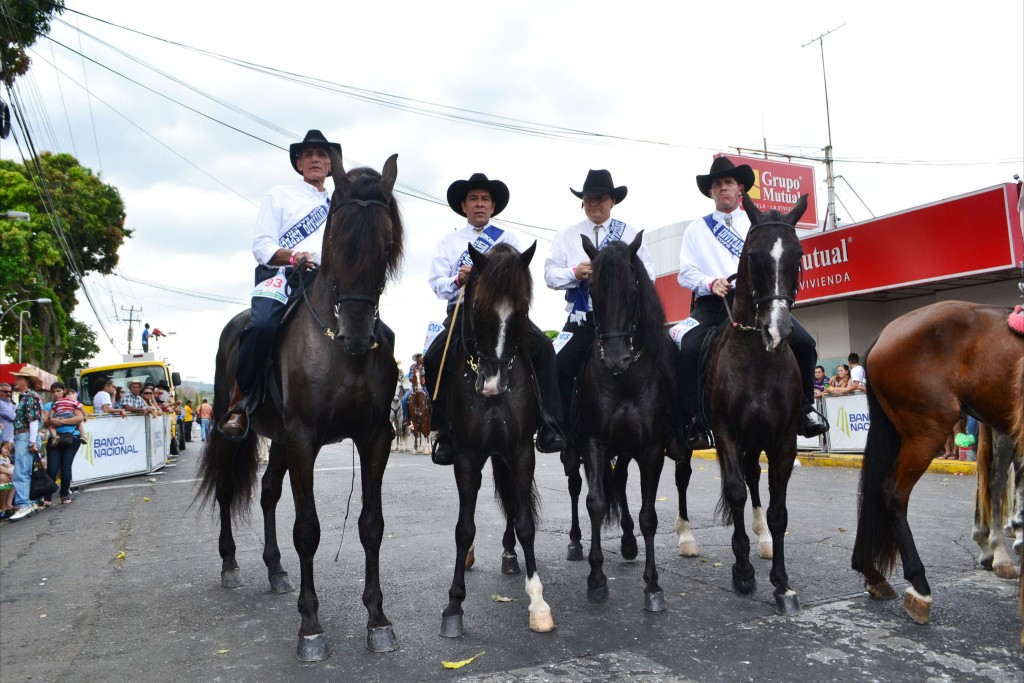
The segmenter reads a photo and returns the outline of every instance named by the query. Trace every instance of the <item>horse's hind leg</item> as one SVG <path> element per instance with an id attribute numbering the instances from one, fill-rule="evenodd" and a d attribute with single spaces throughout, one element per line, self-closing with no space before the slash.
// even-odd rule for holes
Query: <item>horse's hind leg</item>
<path id="1" fill-rule="evenodd" d="M 907 588 L 904 598 L 904 609 L 913 620 L 921 625 L 929 622 L 932 598 L 923 563 L 917 550 L 907 518 L 907 511 L 910 492 L 928 467 L 939 445 L 934 438 L 908 439 L 904 441 L 897 459 L 897 472 L 893 488 L 885 490 L 884 494 L 904 572 L 904 577 L 911 585 Z"/>
<path id="2" fill-rule="evenodd" d="M 636 559 L 638 555 L 638 545 L 634 532 L 635 524 L 628 507 L 627 492 L 629 458 L 619 457 L 616 461 L 615 467 L 613 471 L 615 483 L 615 495 L 619 498 L 620 516 L 620 525 L 622 532 L 620 547 L 620 554 L 625 559 L 631 561 Z"/>
<path id="3" fill-rule="evenodd" d="M 281 555 L 276 534 L 276 507 L 281 497 L 283 478 L 287 470 L 286 456 L 284 447 L 278 444 L 272 443 L 270 448 L 269 463 L 262 479 L 261 506 L 263 511 L 265 540 L 263 558 L 267 568 L 271 592 L 280 594 L 295 591 L 295 586 L 281 564 Z"/>
<path id="4" fill-rule="evenodd" d="M 677 444 L 681 440 L 675 437 L 669 447 L 676 449 L 674 478 L 679 502 L 679 509 L 675 525 L 679 555 L 686 557 L 697 557 L 700 553 L 688 518 L 687 501 L 687 490 L 692 474 L 692 451 L 684 446 Z"/>
<path id="5" fill-rule="evenodd" d="M 1012 515 L 1008 524 L 1009 528 L 1008 533 L 1014 537 L 1013 550 L 1020 556 L 1024 550 L 1024 453 L 1016 453 L 1014 464 L 1014 482 L 1013 486 L 1014 494 L 1014 502 Z"/>
<path id="6" fill-rule="evenodd" d="M 288 450 L 288 468 L 295 508 L 295 519 L 293 527 L 293 542 L 299 558 L 301 579 L 298 604 L 301 619 L 296 655 L 302 661 L 320 661 L 329 658 L 328 644 L 318 617 L 319 604 L 314 581 L 313 560 L 320 541 L 320 526 L 313 495 L 313 467 L 315 454 L 306 446 L 291 444 Z"/>
<path id="7" fill-rule="evenodd" d="M 515 550 L 516 539 L 515 520 L 513 514 L 508 514 L 506 522 L 506 527 L 503 537 L 503 551 L 501 565 L 501 572 L 508 575 L 519 574 L 520 568 Z"/>
<path id="8" fill-rule="evenodd" d="M 373 652 L 390 652 L 398 649 L 399 645 L 395 632 L 383 609 L 383 596 L 380 584 L 379 563 L 380 549 L 384 533 L 384 522 L 382 506 L 382 483 L 389 456 L 389 435 L 385 423 L 376 428 L 370 428 L 370 437 L 354 440 L 360 456 L 360 466 L 362 497 L 363 502 L 359 520 L 360 540 L 365 554 L 363 603 L 368 613 L 366 647 Z"/>
<path id="9" fill-rule="evenodd" d="M 1007 488 L 1010 484 L 1010 468 L 1014 454 L 1014 446 L 1011 438 L 999 432 L 993 431 L 992 455 L 991 460 L 992 466 L 990 474 L 989 498 L 991 502 L 991 519 L 987 545 L 992 557 L 991 569 L 1002 579 L 1017 579 L 1017 571 L 1006 549 L 1006 539 L 1003 529 L 1004 505 L 1012 504 L 1007 493 Z"/>
<path id="10" fill-rule="evenodd" d="M 773 541 L 772 568 L 770 574 L 770 579 L 775 589 L 774 594 L 777 612 L 785 616 L 795 616 L 802 611 L 795 591 L 791 588 L 785 566 L 785 535 L 788 524 L 787 495 L 789 479 L 792 473 L 795 456 L 795 449 L 787 454 L 785 447 L 775 450 L 775 457 L 769 457 L 769 492 L 770 500 L 768 509 L 767 522 Z"/>
<path id="11" fill-rule="evenodd" d="M 720 461 L 723 499 L 728 508 L 733 524 L 732 547 L 735 559 L 732 571 L 732 581 L 734 589 L 741 595 L 751 595 L 757 587 L 754 568 L 749 559 L 750 543 L 744 527 L 744 512 L 747 496 L 747 487 L 741 471 L 741 464 L 738 460 L 744 455 L 738 453 L 735 443 L 726 443 L 726 439 L 719 439 L 718 457 Z"/>
<path id="12" fill-rule="evenodd" d="M 639 516 L 640 525 L 645 544 L 645 568 L 644 572 L 645 588 L 645 611 L 658 612 L 667 609 L 663 592 L 658 582 L 658 574 L 655 562 L 655 537 L 657 530 L 657 516 L 655 505 L 658 485 L 664 462 L 662 452 L 658 448 L 645 454 L 645 459 L 642 463 L 637 461 L 641 468 L 641 493 L 642 501 Z"/>
<path id="13" fill-rule="evenodd" d="M 506 470 L 505 474 L 511 477 L 515 512 L 508 515 L 515 518 L 515 533 L 522 547 L 526 569 L 525 591 L 530 598 L 529 613 L 529 627 L 532 631 L 543 633 L 552 631 L 555 627 L 550 607 L 543 598 L 543 586 L 537 570 L 534 546 L 535 542 L 535 522 L 533 511 L 535 505 L 534 474 L 535 464 L 533 448 L 531 444 L 519 451 L 515 467 Z M 512 501 L 506 501 L 504 507 L 508 510 Z"/>
<path id="14" fill-rule="evenodd" d="M 568 489 L 571 501 L 571 526 L 569 534 L 570 539 L 567 549 L 566 561 L 582 561 L 584 558 L 581 540 L 582 536 L 579 517 L 579 499 L 582 488 L 582 478 L 580 474 L 580 462 L 567 451 L 563 451 L 562 456 L 564 470 L 568 480 Z"/>
<path id="15" fill-rule="evenodd" d="M 760 496 L 759 489 L 761 466 L 759 457 L 753 457 L 746 462 L 744 475 L 750 495 L 752 510 L 752 530 L 758 538 L 758 546 L 759 556 L 764 559 L 773 559 L 773 540 L 768 527 Z"/>
<path id="16" fill-rule="evenodd" d="M 459 515 L 455 531 L 456 551 L 455 566 L 452 583 L 449 592 L 449 601 L 442 613 L 440 636 L 448 638 L 460 637 L 464 633 L 462 605 L 466 597 L 465 576 L 467 555 L 475 537 L 475 508 L 481 481 L 481 469 L 473 460 L 473 455 L 457 451 L 454 464 L 456 481 L 459 495 Z"/>

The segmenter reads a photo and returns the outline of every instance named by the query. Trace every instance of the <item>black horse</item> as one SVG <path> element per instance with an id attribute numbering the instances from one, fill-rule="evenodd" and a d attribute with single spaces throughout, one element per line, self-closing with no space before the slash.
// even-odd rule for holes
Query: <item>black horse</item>
<path id="1" fill-rule="evenodd" d="M 403 252 L 403 226 L 392 192 L 397 177 L 397 154 L 386 160 L 382 175 L 368 168 L 355 169 L 344 175 L 341 154 L 331 153 L 335 187 L 323 245 L 322 267 L 289 324 L 280 334 L 265 398 L 250 416 L 250 431 L 240 443 L 231 442 L 216 430 L 206 442 L 200 465 L 199 497 L 206 503 L 214 496 L 220 506 L 222 586 L 242 586 L 231 529 L 232 515 L 245 515 L 256 482 L 258 434 L 271 439 L 269 464 L 263 477 L 261 498 L 266 540 L 263 554 L 273 592 L 295 590 L 281 564 L 276 535 L 275 513 L 285 472 L 289 472 L 296 513 L 292 536 L 300 559 L 301 583 L 298 606 L 301 617 L 297 654 L 304 661 L 320 661 L 330 655 L 318 616 L 318 602 L 313 579 L 313 559 L 320 541 L 320 526 L 313 496 L 313 467 L 321 446 L 351 437 L 359 451 L 363 507 L 359 519 L 359 531 L 365 554 L 365 582 L 362 598 L 368 612 L 367 648 L 374 651 L 391 651 L 399 647 L 392 627 L 383 610 L 379 574 L 379 551 L 383 534 L 381 488 L 392 436 L 389 424 L 389 406 L 396 385 L 393 351 L 378 324 L 378 301 L 387 280 L 395 275 Z M 214 417 L 218 421 L 227 408 L 234 376 L 239 334 L 247 325 L 251 314 L 247 310 L 231 320 L 222 332 L 216 361 Z"/>
<path id="2" fill-rule="evenodd" d="M 720 464 L 722 495 L 717 509 L 725 524 L 733 523 L 732 547 L 736 559 L 732 573 L 733 588 L 742 595 L 750 595 L 756 588 L 755 570 L 749 559 L 750 542 L 743 525 L 748 483 L 756 488 L 760 472 L 759 458 L 763 449 L 767 456 L 770 499 L 767 514 L 767 524 L 774 546 L 770 576 L 778 612 L 790 616 L 800 613 L 800 606 L 785 569 L 784 540 L 788 521 L 786 494 L 796 455 L 796 436 L 801 414 L 801 380 L 796 360 L 787 342 L 792 330 L 791 309 L 798 290 L 803 251 L 794 226 L 807 208 L 807 195 L 802 196 L 786 216 L 774 210 L 762 214 L 745 194 L 742 202 L 751 224 L 739 261 L 731 314 L 732 324 L 727 326 L 712 352 L 708 375 L 711 423 Z"/>
<path id="3" fill-rule="evenodd" d="M 582 457 L 588 484 L 587 505 L 592 531 L 589 559 L 588 598 L 604 602 L 608 594 L 601 543 L 601 525 L 622 522 L 621 555 L 630 561 L 638 556 L 633 520 L 627 508 L 626 489 L 629 462 L 635 460 L 640 469 L 642 502 L 639 517 L 646 550 L 644 577 L 645 610 L 662 611 L 666 606 L 654 560 L 654 537 L 657 527 L 655 499 L 666 452 L 677 441 L 672 438 L 672 409 L 675 392 L 673 363 L 675 348 L 665 329 L 665 317 L 661 302 L 641 260 L 636 256 L 642 241 L 642 231 L 629 245 L 617 240 L 598 250 L 586 235 L 581 239 L 593 267 L 590 286 L 597 340 L 579 378 L 573 402 L 570 436 L 564 463 L 573 504 L 568 559 L 583 559 L 577 508 L 582 483 L 579 473 L 579 461 Z"/>
<path id="4" fill-rule="evenodd" d="M 475 510 L 484 463 L 491 458 L 496 497 L 507 521 L 502 562 L 502 573 L 519 573 L 514 547 L 516 535 L 521 543 L 526 564 L 526 591 L 531 600 L 529 607 L 529 624 L 532 631 L 547 632 L 555 628 L 550 608 L 544 600 L 534 552 L 534 541 L 539 502 L 534 481 L 535 455 L 532 437 L 537 428 L 537 394 L 528 352 L 530 328 L 528 313 L 532 295 L 532 279 L 528 268 L 536 247 L 536 243 L 521 254 L 509 245 L 496 244 L 485 256 L 470 245 L 469 252 L 474 266 L 465 286 L 465 309 L 452 325 L 459 325 L 460 343 L 451 351 L 452 368 L 441 381 L 453 382 L 448 394 L 448 413 L 451 417 L 454 454 L 454 472 L 459 494 L 459 517 L 455 532 L 456 548 L 455 571 L 449 593 L 449 601 L 442 615 L 441 636 L 456 637 L 463 635 L 463 602 L 466 595 L 465 572 L 475 535 Z"/>

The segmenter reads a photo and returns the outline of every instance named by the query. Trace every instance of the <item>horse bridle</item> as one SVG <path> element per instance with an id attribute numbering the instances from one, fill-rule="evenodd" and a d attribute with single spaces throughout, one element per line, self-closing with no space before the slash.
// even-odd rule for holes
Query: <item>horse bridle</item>
<path id="1" fill-rule="evenodd" d="M 636 350 L 634 346 L 634 338 L 639 325 L 640 309 L 639 295 L 634 306 L 633 315 L 629 331 L 601 332 L 601 325 L 596 310 L 594 312 L 594 323 L 598 349 L 600 358 L 604 360 L 604 342 L 609 339 L 624 337 L 628 337 L 630 353 L 633 361 L 639 360 L 643 352 L 643 349 Z M 637 280 L 635 283 L 639 290 L 639 284 Z"/>
<path id="2" fill-rule="evenodd" d="M 496 357 L 488 356 L 480 352 L 476 345 L 473 337 L 466 334 L 466 320 L 471 313 L 467 310 L 463 310 L 460 322 L 460 335 L 466 355 L 466 362 L 468 366 L 474 374 L 478 373 L 479 366 L 483 363 L 492 363 L 498 365 L 507 362 L 507 369 L 511 371 L 518 352 L 518 344 L 513 345 L 511 354 L 507 356 Z"/>
<path id="3" fill-rule="evenodd" d="M 799 264 L 798 285 L 791 295 L 776 293 L 769 295 L 759 296 L 753 284 L 753 278 L 750 269 L 750 261 L 748 253 L 747 266 L 747 273 L 750 284 L 750 292 L 754 305 L 754 317 L 756 322 L 758 318 L 760 304 L 767 301 L 781 300 L 786 302 L 787 308 L 791 308 L 799 291 L 803 273 L 802 262 Z M 756 331 L 757 327 L 739 323 L 733 318 L 731 310 L 727 300 L 723 298 L 723 302 L 732 327 L 741 331 Z M 779 226 L 793 228 L 790 224 L 780 221 L 773 221 L 765 223 L 760 223 L 752 226 L 751 232 L 759 228 L 770 226 Z M 727 279 L 731 282 L 735 281 L 737 274 L 732 274 Z"/>
<path id="4" fill-rule="evenodd" d="M 349 301 L 361 301 L 373 305 L 375 328 L 379 318 L 379 299 L 385 288 L 385 282 L 383 278 L 377 287 L 376 296 L 341 293 L 337 280 L 332 275 L 329 280 L 329 284 L 334 295 L 334 301 L 332 306 L 336 320 L 340 320 L 340 311 L 342 303 Z M 310 314 L 325 336 L 337 342 L 337 334 L 329 326 L 325 325 L 314 310 L 309 301 L 304 279 L 299 275 L 299 282 L 303 299 Z M 390 206 L 383 201 L 374 199 L 369 200 L 347 199 L 332 207 L 330 214 L 332 214 L 342 206 L 352 204 L 365 208 L 372 206 L 381 206 L 390 212 Z M 379 347 L 376 340 L 370 349 Z M 294 274 L 298 273 L 297 267 Z"/>

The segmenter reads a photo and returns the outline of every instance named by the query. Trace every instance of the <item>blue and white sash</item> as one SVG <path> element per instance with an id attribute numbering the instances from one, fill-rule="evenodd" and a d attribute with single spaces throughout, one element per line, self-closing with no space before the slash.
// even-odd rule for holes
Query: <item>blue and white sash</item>
<path id="1" fill-rule="evenodd" d="M 485 253 L 496 244 L 505 231 L 493 225 L 487 225 L 472 244 L 473 248 L 481 253 Z M 460 257 L 456 265 L 456 272 L 463 266 L 473 264 L 467 247 Z"/>
<path id="2" fill-rule="evenodd" d="M 589 308 L 589 280 L 581 280 L 580 284 L 565 291 L 565 300 L 573 305 L 568 321 L 579 324 L 585 321 Z M 626 224 L 613 218 L 608 224 L 606 236 L 597 247 L 598 251 L 611 242 L 621 240 Z"/>
<path id="3" fill-rule="evenodd" d="M 288 229 L 279 239 L 279 246 L 284 249 L 291 249 L 325 225 L 331 197 L 327 197 L 324 204 L 319 205 Z"/>
<path id="4" fill-rule="evenodd" d="M 703 218 L 716 240 L 718 241 L 738 259 L 741 255 L 744 244 L 744 240 L 737 235 L 736 233 L 723 223 L 715 220 L 712 213 Z"/>

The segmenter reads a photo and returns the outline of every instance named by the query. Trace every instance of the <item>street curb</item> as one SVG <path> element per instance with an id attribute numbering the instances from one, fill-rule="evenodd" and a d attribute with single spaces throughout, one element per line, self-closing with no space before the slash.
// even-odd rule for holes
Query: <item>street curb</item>
<path id="1" fill-rule="evenodd" d="M 802 466 L 817 467 L 854 468 L 858 469 L 862 467 L 863 456 L 858 454 L 841 454 L 804 452 L 798 454 L 798 460 Z M 976 462 L 936 459 L 930 463 L 927 472 L 963 476 L 974 476 L 976 472 Z M 693 451 L 693 458 L 707 460 L 717 460 L 717 452 L 713 449 Z M 763 464 L 767 462 L 766 455 L 762 454 L 760 459 Z"/>

